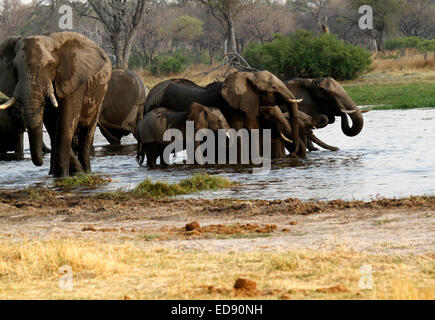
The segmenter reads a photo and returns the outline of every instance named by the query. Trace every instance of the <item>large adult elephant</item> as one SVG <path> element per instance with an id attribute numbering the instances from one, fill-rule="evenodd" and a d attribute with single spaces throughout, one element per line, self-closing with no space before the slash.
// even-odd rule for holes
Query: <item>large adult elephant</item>
<path id="1" fill-rule="evenodd" d="M 266 71 L 258 72 L 236 72 L 228 76 L 224 82 L 217 82 L 205 87 L 198 86 L 192 82 L 184 79 L 164 81 L 153 88 L 147 98 L 145 106 L 146 113 L 158 107 L 165 107 L 174 111 L 186 111 L 194 101 L 206 106 L 219 108 L 227 120 L 231 128 L 238 130 L 243 128 L 250 129 L 260 129 L 261 107 L 268 107 L 280 106 L 289 113 L 291 131 L 295 134 L 292 138 L 295 142 L 295 153 L 297 153 L 299 146 L 298 101 L 284 83 L 271 73 Z M 280 123 L 278 118 L 270 123 Z"/>
<path id="2" fill-rule="evenodd" d="M 10 39 L 1 45 L 0 56 L 10 65 L 14 72 L 16 81 L 10 100 L 0 108 L 7 108 L 17 103 L 23 107 L 25 122 L 28 132 L 32 161 L 37 166 L 43 165 L 42 152 L 42 129 L 44 123 L 50 136 L 52 149 L 50 172 L 56 177 L 68 176 L 73 173 L 85 171 L 90 173 L 90 152 L 98 117 L 111 75 L 111 63 L 104 51 L 88 38 L 79 34 L 71 32 L 61 32 L 52 34 Z M 78 158 L 74 153 L 71 146 L 72 140 L 76 133 L 78 137 Z"/>
<path id="3" fill-rule="evenodd" d="M 297 97 L 303 99 L 299 105 L 299 110 L 313 117 L 315 122 L 333 124 L 336 117 L 340 117 L 342 130 L 346 136 L 353 137 L 359 134 L 363 128 L 364 122 L 362 113 L 353 100 L 348 95 L 340 84 L 329 76 L 328 78 L 308 79 L 303 79 L 297 78 L 286 82 L 287 88 Z M 349 123 L 349 116 L 352 121 L 352 127 Z"/>
<path id="4" fill-rule="evenodd" d="M 143 107 L 149 90 L 138 75 L 132 71 L 124 69 L 113 69 L 106 96 L 104 100 L 98 122 L 98 126 L 101 132 L 110 144 L 115 145 L 119 145 L 122 137 L 127 136 L 132 133 L 137 140 L 136 128 L 139 121 L 143 116 Z"/>

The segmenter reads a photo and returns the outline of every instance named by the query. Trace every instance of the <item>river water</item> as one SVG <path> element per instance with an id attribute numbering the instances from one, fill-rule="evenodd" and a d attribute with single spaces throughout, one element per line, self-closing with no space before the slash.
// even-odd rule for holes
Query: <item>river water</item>
<path id="1" fill-rule="evenodd" d="M 404 197 L 412 195 L 435 195 L 435 109 L 372 111 L 365 115 L 365 127 L 361 134 L 352 138 L 347 137 L 341 132 L 339 118 L 335 124 L 317 132 L 317 136 L 329 144 L 340 147 L 340 152 L 321 151 L 310 153 L 305 160 L 286 159 L 274 162 L 271 171 L 264 175 L 254 175 L 249 167 L 198 167 L 179 165 L 174 165 L 164 170 L 159 169 L 149 170 L 145 167 L 140 167 L 135 160 L 136 152 L 135 139 L 131 136 L 124 138 L 122 147 L 109 146 L 98 130 L 95 139 L 96 154 L 92 161 L 93 172 L 107 174 L 113 179 L 113 183 L 95 188 L 77 188 L 69 191 L 79 193 L 87 193 L 132 188 L 148 177 L 155 181 L 175 182 L 190 176 L 194 173 L 206 171 L 211 174 L 217 174 L 243 183 L 235 188 L 211 192 L 203 192 L 186 197 L 257 199 L 276 199 L 299 198 L 303 200 L 331 200 L 335 199 L 352 200 L 368 200 L 379 197 Z M 24 160 L 8 159 L 0 160 L 0 189 L 23 188 L 33 186 L 54 188 L 54 179 L 48 176 L 49 164 L 49 155 L 44 156 L 44 167 L 36 167 L 32 164 L 28 148 L 27 137 L 26 139 Z M 44 139 L 49 146 L 47 135 Z"/>

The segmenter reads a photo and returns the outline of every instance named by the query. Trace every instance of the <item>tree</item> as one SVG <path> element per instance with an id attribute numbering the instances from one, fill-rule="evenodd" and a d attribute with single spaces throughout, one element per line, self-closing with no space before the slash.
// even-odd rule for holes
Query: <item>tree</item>
<path id="1" fill-rule="evenodd" d="M 401 35 L 409 37 L 420 37 L 431 38 L 435 37 L 435 2 L 432 0 L 406 0 L 406 9 L 402 15 L 400 19 L 399 26 L 399 31 Z"/>
<path id="2" fill-rule="evenodd" d="M 186 44 L 192 44 L 192 42 L 203 34 L 203 28 L 204 22 L 194 17 L 186 15 L 182 15 L 177 18 L 170 24 L 169 28 L 165 32 L 168 38 L 171 38 L 173 45 L 179 42 L 183 42 Z"/>
<path id="3" fill-rule="evenodd" d="M 113 48 L 116 59 L 116 67 L 127 68 L 128 66 L 132 46 L 136 38 L 140 24 L 150 6 L 157 1 L 149 0 L 87 0 L 88 9 L 92 9 L 92 13 L 82 11 L 82 15 L 88 16 L 92 15 L 96 19 L 102 23 L 109 34 L 111 43 Z M 75 3 L 76 7 L 82 6 L 82 1 L 76 0 Z"/>
<path id="4" fill-rule="evenodd" d="M 399 18 L 405 9 L 405 0 L 348 0 L 352 12 L 357 12 L 360 7 L 364 5 L 368 5 L 372 7 L 373 11 L 373 30 L 365 30 L 364 33 L 375 41 L 377 50 L 380 51 L 385 52 L 385 42 L 387 35 L 395 32 Z M 358 25 L 360 17 L 359 13 L 351 16 L 351 19 L 354 25 Z"/>
<path id="5" fill-rule="evenodd" d="M 237 42 L 235 24 L 235 19 L 240 12 L 242 8 L 246 6 L 247 2 L 246 0 L 195 0 L 207 7 L 210 13 L 214 18 L 218 20 L 226 32 L 227 46 L 227 53 L 237 53 Z"/>

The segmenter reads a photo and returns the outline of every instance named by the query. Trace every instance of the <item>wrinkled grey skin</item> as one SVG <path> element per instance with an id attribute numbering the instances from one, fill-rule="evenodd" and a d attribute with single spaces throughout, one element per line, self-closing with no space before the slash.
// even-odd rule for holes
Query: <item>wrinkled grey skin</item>
<path id="1" fill-rule="evenodd" d="M 297 153 L 299 141 L 298 117 L 298 109 L 293 93 L 275 76 L 268 71 L 254 72 L 237 72 L 229 75 L 224 82 L 216 82 L 205 87 L 201 87 L 186 79 L 178 79 L 161 82 L 150 91 L 145 106 L 147 112 L 159 107 L 165 107 L 174 111 L 186 111 L 192 102 L 197 102 L 207 106 L 219 108 L 232 128 L 237 131 L 243 128 L 250 130 L 257 129 L 268 129 L 277 130 L 284 127 L 280 125 L 281 121 L 277 118 L 272 120 L 262 118 L 261 108 L 279 105 L 283 112 L 290 112 L 289 124 L 296 136 L 295 153 Z M 272 150 L 274 157 L 282 154 L 282 149 L 278 150 Z M 281 133 L 286 135 L 286 131 Z"/>
<path id="2" fill-rule="evenodd" d="M 286 86 L 291 90 L 298 99 L 304 100 L 298 104 L 299 110 L 307 114 L 312 117 L 315 123 L 330 124 L 334 123 L 337 117 L 341 117 L 341 125 L 343 133 L 349 137 L 353 137 L 359 134 L 362 130 L 364 125 L 364 121 L 362 113 L 355 103 L 347 94 L 341 85 L 337 81 L 329 77 L 328 78 L 308 79 L 301 79 L 297 78 L 286 82 Z M 311 143 L 311 139 L 308 139 L 308 146 L 310 150 L 316 150 Z M 329 146 L 325 144 L 324 146 L 331 147 L 327 150 L 338 150 L 338 148 Z M 349 124 L 349 118 L 351 119 L 352 125 Z"/>
<path id="3" fill-rule="evenodd" d="M 6 110 L 0 110 L 0 154 L 12 151 L 18 154 L 24 154 L 24 140 L 25 125 L 23 107 L 18 103 Z M 2 48 L 9 48 L 18 38 L 9 38 L 0 45 L 0 52 L 5 53 L 0 55 L 0 92 L 9 97 L 13 95 L 16 85 L 18 81 L 16 71 L 14 67 L 10 62 L 12 57 L 7 50 L 3 50 Z M 43 144 L 42 149 L 42 153 L 49 153 L 50 149 Z M 0 104 L 4 103 L 8 100 L 0 100 Z"/>
<path id="4" fill-rule="evenodd" d="M 216 132 L 220 129 L 228 130 L 230 128 L 225 118 L 222 114 L 219 109 L 204 106 L 194 102 L 190 107 L 188 112 L 177 112 L 162 107 L 152 110 L 145 115 L 143 119 L 139 122 L 137 130 L 139 143 L 137 160 L 141 165 L 144 161 L 144 157 L 147 156 L 147 165 L 152 168 L 156 166 L 156 160 L 160 156 L 161 165 L 165 165 L 162 160 L 165 147 L 172 142 L 163 141 L 165 131 L 169 129 L 177 129 L 181 131 L 183 135 L 183 141 L 185 147 L 186 143 L 186 121 L 194 121 L 194 130 L 196 132 L 202 129 L 209 129 Z M 195 141 L 195 150 L 199 143 Z"/>
<path id="5" fill-rule="evenodd" d="M 326 117 L 329 124 L 335 123 L 335 117 L 340 117 L 342 121 L 342 129 L 344 134 L 351 137 L 358 135 L 363 128 L 364 122 L 361 111 L 337 81 L 329 77 L 328 78 L 308 79 L 292 79 L 285 84 L 297 97 L 304 100 L 298 106 L 299 110 L 313 117 L 314 121 L 322 121 L 317 119 Z M 354 113 L 348 114 L 344 113 L 343 110 L 350 112 L 355 111 Z M 352 126 L 350 126 L 348 116 L 352 121 Z"/>
<path id="6" fill-rule="evenodd" d="M 110 144 L 115 145 L 120 145 L 122 137 L 132 134 L 137 140 L 136 128 L 139 121 L 143 116 L 143 108 L 149 90 L 138 75 L 132 71 L 124 69 L 113 69 L 106 96 L 103 103 L 99 118 L 98 126 L 101 132 Z"/>
<path id="7" fill-rule="evenodd" d="M 9 39 L 0 45 L 0 55 L 13 69 L 13 73 L 16 80 L 14 90 L 10 97 L 16 100 L 16 104 L 23 106 L 25 123 L 28 132 L 30 148 L 33 163 L 37 166 L 43 165 L 42 152 L 42 129 L 44 124 L 50 136 L 52 151 L 50 171 L 55 177 L 62 177 L 78 172 L 90 172 L 90 150 L 96 126 L 97 120 L 110 78 L 111 70 L 111 63 L 104 51 L 89 39 L 79 34 L 71 32 L 61 32 L 44 35 Z M 79 148 L 78 157 L 75 156 L 71 146 L 74 134 L 78 134 Z"/>

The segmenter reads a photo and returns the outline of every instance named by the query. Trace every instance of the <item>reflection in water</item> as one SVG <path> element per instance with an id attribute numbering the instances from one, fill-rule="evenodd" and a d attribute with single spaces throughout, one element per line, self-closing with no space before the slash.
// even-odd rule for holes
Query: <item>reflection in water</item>
<path id="1" fill-rule="evenodd" d="M 207 171 L 211 174 L 219 174 L 244 184 L 228 190 L 196 194 L 192 197 L 217 198 L 223 197 L 247 199 L 280 199 L 293 198 L 322 200 L 339 199 L 355 199 L 368 200 L 379 195 L 383 197 L 403 197 L 411 195 L 435 195 L 435 128 L 434 124 L 435 109 L 420 109 L 416 110 L 373 111 L 365 115 L 365 128 L 359 136 L 352 138 L 347 137 L 341 132 L 339 121 L 330 128 L 320 130 L 317 135 L 326 142 L 341 148 L 339 152 L 320 151 L 309 154 L 307 159 L 285 159 L 274 162 L 272 171 L 266 175 L 252 175 L 252 168 L 240 166 L 228 167 L 217 166 L 211 167 L 198 167 L 183 165 L 173 165 L 165 170 L 155 169 L 150 171 L 145 167 L 139 167 L 135 160 L 136 154 L 135 140 L 131 136 L 123 140 L 124 145 L 119 147 L 109 146 L 103 137 L 98 133 L 95 140 L 95 156 L 92 160 L 93 172 L 109 174 L 113 180 L 112 184 L 95 189 L 76 189 L 79 193 L 131 188 L 148 177 L 154 180 L 176 182 L 195 173 Z M 39 168 L 32 165 L 26 140 L 26 152 L 24 161 L 12 158 L 0 160 L 0 188 L 22 188 L 35 185 L 53 187 L 53 179 L 48 177 L 49 155 L 44 157 L 44 166 Z"/>

